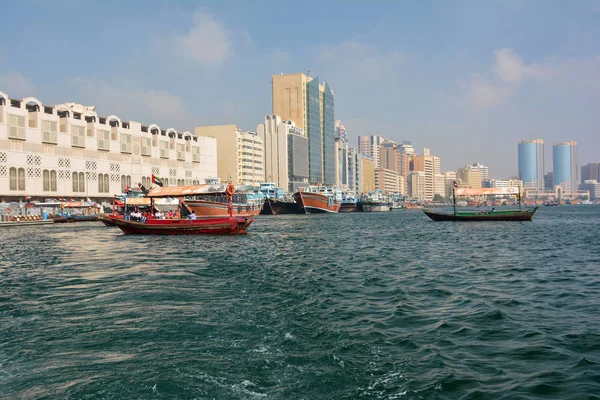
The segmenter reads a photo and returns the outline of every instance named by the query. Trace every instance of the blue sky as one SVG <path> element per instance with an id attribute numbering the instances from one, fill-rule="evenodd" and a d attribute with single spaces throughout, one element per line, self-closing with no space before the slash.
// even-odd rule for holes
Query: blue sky
<path id="1" fill-rule="evenodd" d="M 556 1 L 341 1 L 222 1 L 218 2 L 110 1 L 6 1 L 2 3 L 3 33 L 0 37 L 0 89 L 13 97 L 35 96 L 47 105 L 71 101 L 96 106 L 99 113 L 184 130 L 200 125 L 234 123 L 245 129 L 254 129 L 271 110 L 271 74 L 306 71 L 327 81 L 335 91 L 335 116 L 344 122 L 353 147 L 359 134 L 376 134 L 399 140 L 410 140 L 420 154 L 424 146 L 441 158 L 442 170 L 454 169 L 473 161 L 489 165 L 492 177 L 508 177 L 517 173 L 517 141 L 534 137 L 545 139 L 547 170 L 551 170 L 551 142 L 574 140 L 579 143 L 579 165 L 600 160 L 600 0 Z"/>

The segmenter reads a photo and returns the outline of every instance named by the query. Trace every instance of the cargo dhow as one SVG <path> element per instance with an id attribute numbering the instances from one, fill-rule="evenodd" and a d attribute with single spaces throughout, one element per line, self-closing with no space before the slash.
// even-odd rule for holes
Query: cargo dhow
<path id="1" fill-rule="evenodd" d="M 294 193 L 293 197 L 300 210 L 301 213 L 311 214 L 314 213 L 338 213 L 342 203 L 342 192 L 336 187 L 310 186 L 306 188 L 299 188 L 298 192 Z"/>

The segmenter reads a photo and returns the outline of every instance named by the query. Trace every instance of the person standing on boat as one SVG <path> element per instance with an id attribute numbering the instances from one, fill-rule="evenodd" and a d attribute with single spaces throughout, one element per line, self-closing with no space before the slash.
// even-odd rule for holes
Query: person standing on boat
<path id="1" fill-rule="evenodd" d="M 192 220 L 196 220 L 196 216 L 194 212 L 193 210 L 189 216 L 189 219 Z"/>

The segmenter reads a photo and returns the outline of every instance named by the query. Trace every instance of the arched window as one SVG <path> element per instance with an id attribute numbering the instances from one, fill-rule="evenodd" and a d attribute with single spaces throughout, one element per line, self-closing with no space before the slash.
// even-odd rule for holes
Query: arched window
<path id="1" fill-rule="evenodd" d="M 168 178 L 165 178 L 164 181 L 164 186 L 169 186 L 169 182 Z"/>
<path id="2" fill-rule="evenodd" d="M 57 174 L 56 170 L 51 170 L 50 173 L 50 191 L 56 192 L 57 190 Z"/>
<path id="3" fill-rule="evenodd" d="M 10 185 L 10 190 L 17 190 L 17 169 L 13 167 L 9 169 Z"/>
<path id="4" fill-rule="evenodd" d="M 104 174 L 104 184 L 105 192 L 108 193 L 109 193 L 110 189 L 109 184 L 109 174 Z"/>
<path id="5" fill-rule="evenodd" d="M 73 192 L 77 192 L 79 187 L 79 176 L 77 172 L 73 172 L 72 175 L 72 190 Z"/>
<path id="6" fill-rule="evenodd" d="M 18 171 L 18 190 L 23 191 L 25 190 L 25 169 L 23 168 L 19 168 Z"/>
<path id="7" fill-rule="evenodd" d="M 80 172 L 79 175 L 79 192 L 85 192 L 85 176 L 83 172 Z"/>
<path id="8" fill-rule="evenodd" d="M 104 185 L 103 174 L 99 174 L 98 177 L 98 192 L 100 193 L 104 193 Z"/>
<path id="9" fill-rule="evenodd" d="M 43 170 L 43 191 L 49 191 L 50 189 L 50 175 L 49 170 Z"/>
<path id="10" fill-rule="evenodd" d="M 131 187 L 131 176 L 128 175 L 127 178 L 127 186 L 130 187 Z"/>
<path id="11" fill-rule="evenodd" d="M 126 177 L 125 175 L 121 175 L 121 192 L 125 192 L 126 190 Z"/>

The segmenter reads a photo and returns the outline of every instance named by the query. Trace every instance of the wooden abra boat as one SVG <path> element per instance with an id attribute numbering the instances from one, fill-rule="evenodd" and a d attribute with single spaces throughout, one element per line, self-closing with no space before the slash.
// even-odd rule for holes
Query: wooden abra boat
<path id="1" fill-rule="evenodd" d="M 116 219 L 114 221 L 119 228 L 126 234 L 144 234 L 167 235 L 184 235 L 207 234 L 239 234 L 244 233 L 253 220 L 253 216 L 237 216 L 233 217 L 203 217 L 195 220 L 185 219 L 148 219 L 144 222 Z"/>
<path id="2" fill-rule="evenodd" d="M 536 207 L 532 209 L 522 210 L 505 210 L 483 211 L 471 211 L 457 212 L 454 214 L 441 213 L 428 210 L 423 210 L 424 213 L 434 221 L 531 221 L 534 213 L 540 207 Z"/>
<path id="3" fill-rule="evenodd" d="M 233 216 L 232 197 L 235 192 L 234 186 L 230 183 L 223 189 L 229 200 L 229 216 L 203 216 L 196 219 L 195 214 L 190 214 L 191 218 L 183 218 L 167 219 L 149 218 L 144 221 L 113 219 L 117 226 L 126 234 L 184 235 L 199 234 L 237 234 L 244 233 L 253 220 L 253 216 L 249 215 L 241 216 Z M 217 190 L 209 185 L 199 186 L 182 186 L 156 187 L 150 190 L 147 196 L 151 202 L 151 210 L 154 210 L 154 202 L 156 198 L 170 197 L 179 199 L 181 214 L 185 211 L 192 213 L 191 209 L 185 204 L 184 197 L 203 195 L 222 195 L 224 191 Z"/>
<path id="4" fill-rule="evenodd" d="M 500 188 L 485 188 L 481 189 L 459 188 L 453 187 L 453 202 L 454 210 L 453 214 L 436 212 L 424 209 L 423 212 L 430 218 L 435 221 L 531 221 L 534 214 L 539 207 L 531 209 L 521 209 L 520 187 Z M 495 210 L 493 207 L 492 210 L 476 211 L 465 211 L 457 212 L 456 207 L 456 196 L 466 196 L 489 195 L 496 195 L 500 194 L 509 195 L 517 195 L 519 206 L 519 210 Z"/>

